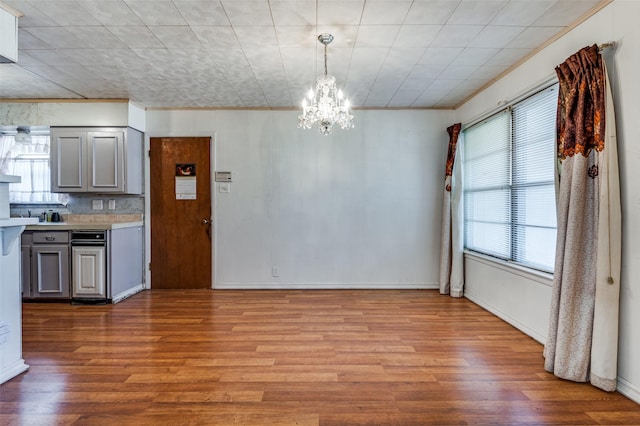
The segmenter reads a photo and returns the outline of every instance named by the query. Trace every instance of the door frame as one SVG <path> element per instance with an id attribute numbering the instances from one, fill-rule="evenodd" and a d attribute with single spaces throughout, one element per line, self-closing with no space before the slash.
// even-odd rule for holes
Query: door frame
<path id="1" fill-rule="evenodd" d="M 207 137 L 211 138 L 210 149 L 210 183 L 211 215 L 210 221 L 212 230 L 211 247 L 211 288 L 216 289 L 216 261 L 217 233 L 216 194 L 215 177 L 216 159 L 215 155 L 217 143 L 216 142 L 216 131 L 188 132 L 157 132 L 150 131 L 145 133 L 144 144 L 145 155 L 144 156 L 144 187 L 145 191 L 144 208 L 144 223 L 145 235 L 144 248 L 145 252 L 144 273 L 145 279 L 143 288 L 147 290 L 152 288 L 151 284 L 152 278 L 149 266 L 151 259 L 151 227 L 150 194 L 150 140 L 151 138 L 174 137 Z"/>

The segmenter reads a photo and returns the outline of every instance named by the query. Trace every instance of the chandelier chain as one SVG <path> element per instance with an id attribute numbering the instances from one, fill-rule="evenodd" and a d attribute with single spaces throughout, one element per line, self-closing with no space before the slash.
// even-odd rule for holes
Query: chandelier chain
<path id="1" fill-rule="evenodd" d="M 324 72 L 325 78 L 328 74 L 327 61 L 327 44 L 324 44 Z"/>

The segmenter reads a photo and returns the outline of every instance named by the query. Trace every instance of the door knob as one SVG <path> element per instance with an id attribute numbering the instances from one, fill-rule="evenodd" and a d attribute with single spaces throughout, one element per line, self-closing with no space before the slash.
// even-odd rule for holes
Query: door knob
<path id="1" fill-rule="evenodd" d="M 207 219 L 202 219 L 202 224 L 209 224 L 209 220 Z"/>

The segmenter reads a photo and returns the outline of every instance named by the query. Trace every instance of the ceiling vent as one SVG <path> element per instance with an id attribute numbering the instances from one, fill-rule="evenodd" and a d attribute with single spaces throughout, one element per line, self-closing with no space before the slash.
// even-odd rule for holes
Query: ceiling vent
<path id="1" fill-rule="evenodd" d="M 0 1 L 0 63 L 15 63 L 18 59 L 18 19 L 22 14 Z"/>

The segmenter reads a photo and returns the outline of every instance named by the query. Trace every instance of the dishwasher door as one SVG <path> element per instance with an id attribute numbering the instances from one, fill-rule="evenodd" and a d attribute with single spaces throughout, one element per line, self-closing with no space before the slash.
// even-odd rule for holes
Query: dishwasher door
<path id="1" fill-rule="evenodd" d="M 106 303 L 107 299 L 106 258 L 106 244 L 105 233 L 102 231 L 94 232 L 73 232 L 71 241 L 72 255 L 71 266 L 72 264 L 72 301 L 102 303 Z"/>

